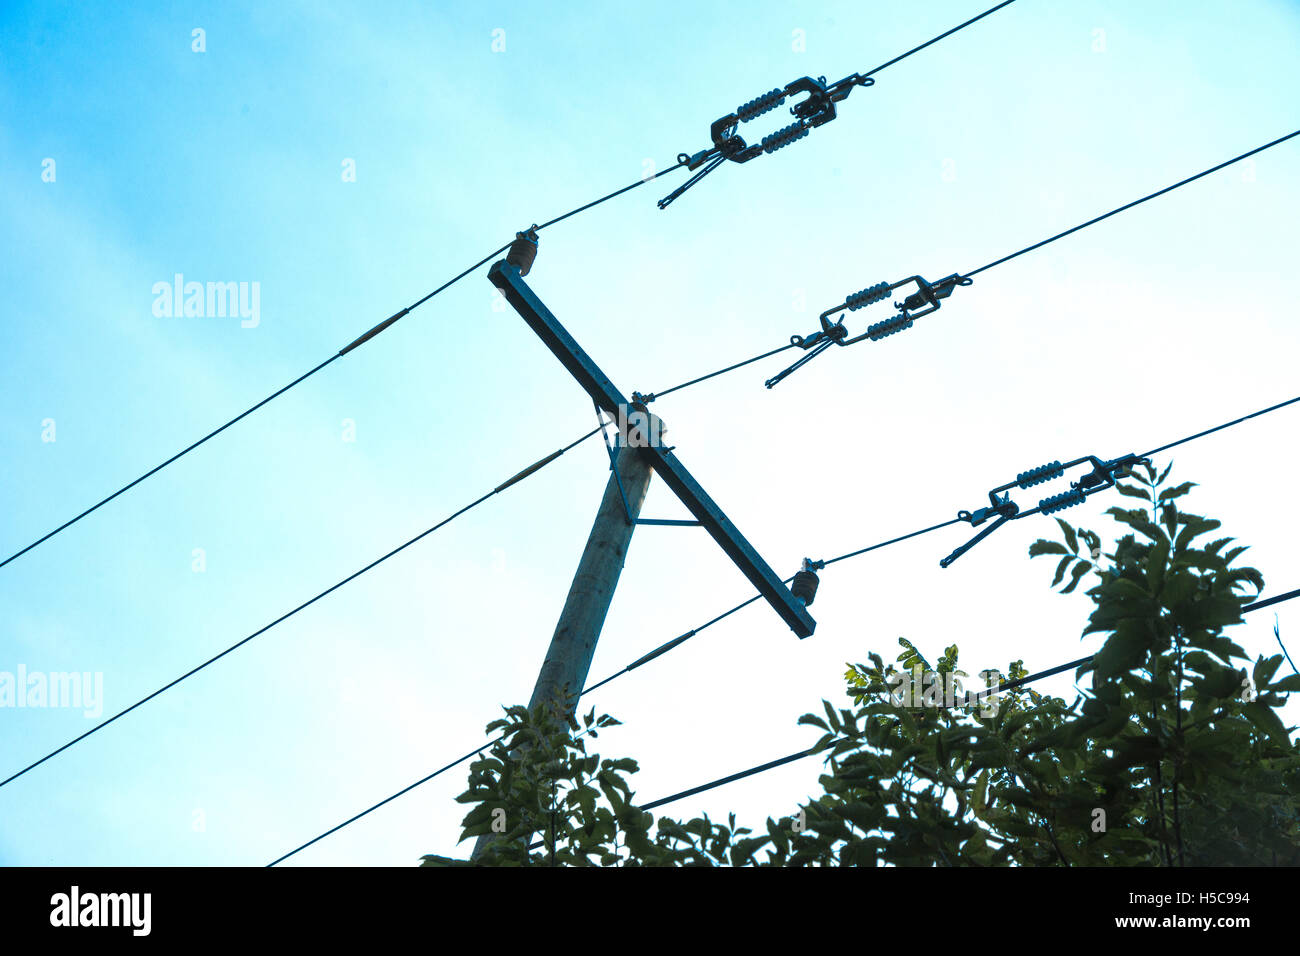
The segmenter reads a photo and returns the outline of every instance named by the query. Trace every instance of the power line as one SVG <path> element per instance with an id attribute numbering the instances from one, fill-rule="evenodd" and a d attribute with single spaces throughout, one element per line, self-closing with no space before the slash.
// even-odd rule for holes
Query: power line
<path id="1" fill-rule="evenodd" d="M 881 548 L 949 526 L 960 521 L 962 519 L 951 519 L 951 520 L 916 531 L 830 559 L 820 562 L 814 562 L 826 566 Z"/>
<path id="2" fill-rule="evenodd" d="M 185 680 L 329 594 L 363 574 L 497 494 L 534 473 L 582 442 L 603 430 L 603 418 L 602 424 L 559 450 L 531 465 L 494 489 L 420 534 L 267 625 L 209 659 L 33 763 L 0 782 L 2 787 Z M 668 391 L 684 389 L 721 373 L 717 372 L 674 387 Z M 738 607 L 703 625 L 702 629 L 734 612 Z M 738 364 L 743 365 L 766 356 L 759 356 Z M 740 606 L 746 605 L 757 599 L 759 595 Z M 604 198 L 612 198 L 617 192 Z"/>
<path id="3" fill-rule="evenodd" d="M 1243 613 L 1246 611 L 1260 609 L 1300 597 L 1300 589 L 1296 589 L 1276 596 L 1271 598 L 1255 602 L 1243 609 Z"/>
<path id="4" fill-rule="evenodd" d="M 601 687 L 674 649 L 704 630 L 760 599 L 761 595 L 757 594 L 721 614 L 648 652 L 619 671 L 583 690 L 580 697 Z M 948 521 L 937 524 L 828 559 L 811 562 L 812 566 L 817 569 L 922 535 L 958 523 L 961 519 L 955 518 Z M 793 576 L 782 582 L 788 584 Z"/>
<path id="5" fill-rule="evenodd" d="M 618 189 L 598 199 L 569 211 L 534 228 L 539 232 L 571 217 L 608 201 L 684 166 L 679 160 L 663 171 L 647 174 L 627 186 Z"/>
<path id="6" fill-rule="evenodd" d="M 967 27 L 1015 1 L 1013 0 L 1004 1 L 959 25 L 880 65 L 862 76 L 870 77 L 945 38 Z"/>
<path id="7" fill-rule="evenodd" d="M 498 737 L 484 743 L 483 745 L 420 779 L 308 841 L 267 864 L 267 868 L 272 867 L 349 825 L 447 771 L 451 770 L 504 738 Z"/>
<path id="8" fill-rule="evenodd" d="M 586 695 L 675 648 L 695 636 L 702 631 L 762 598 L 761 593 L 755 595 L 710 620 L 663 644 L 644 655 L 617 672 L 584 689 L 578 696 L 581 697 Z M 781 583 L 787 584 L 794 579 L 792 575 Z"/>
<path id="9" fill-rule="evenodd" d="M 581 696 L 600 687 L 675 648 L 708 627 L 758 600 L 761 595 L 756 594 L 715 618 L 658 647 L 621 670 L 584 690 Z M 958 517 L 831 558 L 811 562 L 811 568 L 815 570 L 926 534 L 971 519 L 969 512 L 961 512 Z M 1290 399 L 1156 448 L 1140 456 L 1125 456 L 1129 458 L 1148 458 L 1161 451 L 1198 439 L 1299 402 L 1300 396 Z M 1008 515 L 1005 520 L 1016 520 L 1041 513 L 1045 507 L 1041 504 L 1036 508 Z M 955 556 L 963 553 L 997 527 L 999 523 L 986 529 L 971 542 L 954 552 Z M 1080 503 L 1092 492 L 1104 490 L 1107 486 L 1096 486 L 1086 493 L 1082 492 L 1076 503 Z M 945 561 L 951 564 L 951 557 Z M 787 578 L 783 584 L 793 579 Z"/>
<path id="10" fill-rule="evenodd" d="M 51 538 L 193 450 L 242 419 L 321 370 L 339 358 L 342 353 L 337 353 L 314 368 L 226 423 L 100 501 L 84 511 L 0 562 L 1 568 Z"/>
<path id="11" fill-rule="evenodd" d="M 461 764 L 505 738 L 504 734 L 486 741 L 482 745 L 384 799 L 315 837 L 267 864 L 267 868 L 273 867 L 296 854 L 380 808 L 414 789 Z"/>
<path id="12" fill-rule="evenodd" d="M 640 806 L 641 810 L 646 811 L 785 765 L 824 750 L 809 748 L 651 802 Z M 455 761 L 426 776 L 271 862 L 268 866 L 273 866 L 330 835 L 448 770 L 462 763 L 503 738 L 499 737 L 489 741 Z M 1092 660 L 1092 655 L 999 685 L 979 693 L 976 698 L 1012 690 L 1083 665 Z M 1242 607 L 1242 614 L 1300 597 L 1300 588 Z M 708 623 L 714 623 L 757 599 L 757 595 Z M 625 673 L 626 669 L 587 689 L 584 694 Z M 708 625 L 704 625 L 678 639 L 678 643 Z M 661 651 L 651 653 L 657 657 Z"/>
<path id="13" fill-rule="evenodd" d="M 584 689 L 578 697 L 584 696 L 608 684 L 647 663 L 671 651 L 706 629 L 759 600 L 762 595 L 756 594 L 698 626 L 657 647 L 618 671 Z M 963 520 L 959 517 L 827 559 L 811 563 L 814 567 L 821 568 L 958 523 Z M 273 865 L 414 788 L 462 762 L 492 743 L 488 742 L 465 757 L 404 789 L 276 860 Z M 1149 457 L 1158 452 L 1213 433 L 1300 401 L 1297 397 L 1157 448 L 1139 457 Z M 643 807 L 647 809 L 768 769 L 808 756 L 813 750 L 798 753 L 741 773 Z M 1092 659 L 1087 657 L 1000 686 L 999 690 L 1009 690 L 1083 664 Z M 1243 613 L 1274 605 L 1300 596 L 1300 588 L 1243 607 Z M 1035 509 L 1019 516 L 1027 516 L 1041 510 Z M 788 585 L 793 576 L 782 581 Z"/>
<path id="14" fill-rule="evenodd" d="M 1036 681 L 1088 664 L 1094 659 L 1094 654 L 1015 680 L 999 684 L 996 688 L 989 688 L 974 695 L 977 701 L 1008 690 L 1012 690 Z M 1277 595 L 1271 598 L 1244 605 L 1241 609 L 1242 614 L 1261 609 L 1299 597 L 1300 597 L 1300 588 Z"/>
<path id="15" fill-rule="evenodd" d="M 0 782 L 1 787 L 136 708 L 256 637 L 345 584 L 369 570 L 513 484 L 536 471 L 595 433 L 596 429 L 561 450 L 529 467 L 501 485 L 414 538 L 285 615 L 212 658 L 83 734 L 25 769 Z M 56 529 L 0 563 L 2 567 L 52 537 L 186 454 L 330 364 L 379 334 L 414 309 L 464 277 L 509 247 L 507 243 L 445 284 L 371 329 L 324 362 L 185 449 Z M 970 276 L 1019 256 L 1155 197 L 1291 138 L 1300 134 L 1299 130 L 1266 145 L 1251 151 L 1158 192 L 1126 205 L 1034 245 L 975 270 Z M 793 755 L 685 792 L 646 805 L 643 809 L 649 809 L 777 766 L 814 752 L 810 750 L 797 755 Z M 981 14 L 876 68 L 872 73 L 876 73 L 892 65 L 1008 5 L 1015 0 L 1007 0 Z M 792 343 L 763 354 L 674 387 L 655 395 L 651 394 L 650 399 L 663 396 L 768 357 L 796 346 Z M 421 780 L 302 846 L 299 850 L 334 832 L 422 783 L 455 766 L 484 749 L 480 748 Z M 657 177 L 652 176 L 640 180 L 541 225 L 532 227 L 535 231 L 539 231 L 624 193 Z M 759 599 L 757 595 L 729 611 L 659 649 L 632 665 L 620 674 L 679 645 L 694 634 Z M 822 562 L 823 566 L 868 552 L 872 550 L 957 523 L 960 519 L 953 519 L 946 522 Z M 1211 433 L 1300 400 L 1297 398 L 1235 421 L 1161 447 L 1157 452 Z M 617 674 L 582 692 L 585 693 L 614 679 Z M 1030 678 L 1022 679 L 1021 683 L 1026 683 L 1031 679 L 1048 676 L 1048 671 Z M 1280 596 L 1260 605 L 1286 600 L 1289 596 Z M 1050 673 L 1056 673 L 1071 665 L 1063 665 Z M 681 167 L 684 163 L 680 162 L 664 172 Z M 293 854 L 289 853 L 274 862 L 278 862 Z M 1289 592 L 1293 596 L 1300 592 Z"/>
<path id="16" fill-rule="evenodd" d="M 824 753 L 835 744 L 853 739 L 846 737 L 841 737 L 822 746 L 805 749 L 679 792 L 639 806 L 640 810 L 647 811 L 786 765 L 817 753 Z M 1093 656 L 1089 656 L 1011 681 L 999 684 L 996 688 L 990 688 L 975 695 L 976 700 L 1019 688 L 1089 663 Z M 1269 599 L 1244 606 L 1242 614 L 1300 596 L 1300 588 Z M 541 847 L 542 843 L 531 844 L 529 850 Z"/>
<path id="17" fill-rule="evenodd" d="M 579 698 L 609 683 L 636 668 L 666 653 L 697 634 L 760 599 L 762 595 L 756 594 L 750 598 L 693 629 L 653 650 L 618 672 L 584 689 Z M 496 741 L 488 741 L 478 748 L 444 767 L 406 787 L 273 861 L 267 866 L 273 866 L 375 810 L 444 772 L 453 768 L 489 746 Z M 955 522 L 950 521 L 843 555 L 823 562 L 829 564 L 842 560 L 946 526 Z M 788 583 L 792 580 L 792 576 L 782 583 Z M 654 804 L 642 809 L 650 809 Z"/>
<path id="18" fill-rule="evenodd" d="M 843 302 L 824 311 L 819 317 L 820 328 L 807 337 L 794 336 L 791 341 L 809 353 L 764 383 L 771 388 L 834 344 L 846 347 L 868 338 L 874 342 L 914 327 L 914 321 L 940 310 L 943 299 L 950 297 L 956 288 L 972 285 L 974 276 L 1197 180 L 1300 135 L 1299 129 L 1164 188 L 1118 207 L 1078 225 L 965 273 L 954 273 L 932 283 L 917 274 L 892 283 L 884 281 L 847 296 Z M 916 290 L 894 304 L 898 311 L 893 316 L 870 325 L 860 334 L 850 337 L 842 314 L 860 309 L 890 298 L 893 292 L 914 284 Z M 840 317 L 832 323 L 831 317 L 836 315 Z"/>
<path id="19" fill-rule="evenodd" d="M 1144 453 L 1138 457 L 1148 458 L 1154 455 L 1211 434 L 1234 426 L 1249 420 L 1272 412 L 1293 404 L 1300 402 L 1300 395 L 1264 409 L 1246 415 L 1239 418 L 1160 446 Z"/>
<path id="20" fill-rule="evenodd" d="M 1112 473 L 1104 480 L 1087 485 L 1082 482 L 1072 483 L 1071 491 L 1041 501 L 1038 507 L 1025 511 L 1016 510 L 1006 515 L 1006 520 L 1017 520 L 1041 513 L 1047 508 L 1047 514 L 1081 503 L 1092 494 L 1105 490 L 1114 483 L 1114 472 L 1120 468 L 1130 466 L 1161 452 L 1188 443 L 1300 402 L 1300 395 L 1276 404 L 1157 447 L 1140 455 L 1128 455 L 1111 462 L 1100 462 L 1104 470 Z M 1098 460 L 1090 455 L 1069 464 L 1093 462 L 1095 476 Z M 1058 478 L 1065 467 L 1053 462 Z M 1019 483 L 1014 482 L 994 491 L 999 491 Z M 988 528 L 981 536 L 988 534 L 994 528 Z M 1006 507 L 1009 503 L 1004 501 L 1002 507 Z M 1042 466 L 1045 470 L 1054 466 Z M 998 508 L 985 509 L 992 512 Z M 1034 479 L 1030 484 L 1039 483 Z"/>
<path id="21" fill-rule="evenodd" d="M 825 747 L 807 749 L 689 789 L 641 806 L 641 810 L 649 810 L 675 801 L 720 787 L 726 784 L 776 768 L 818 752 L 825 752 Z M 1092 655 L 1008 682 L 999 684 L 997 688 L 991 688 L 980 693 L 977 698 L 1016 689 L 1088 663 L 1092 660 Z M 1242 614 L 1300 596 L 1300 588 L 1264 601 L 1255 602 L 1242 608 Z"/>
<path id="22" fill-rule="evenodd" d="M 20 770 L 0 782 L 1 788 L 99 731 L 256 638 L 291 617 L 357 578 L 496 495 L 540 470 L 570 450 L 596 434 L 601 429 L 597 428 L 529 466 L 428 529 L 412 538 L 288 612 L 178 677 Z"/>
<path id="23" fill-rule="evenodd" d="M 1076 232 L 1150 200 L 1163 195 L 1249 157 L 1280 144 L 1300 135 L 1300 130 L 1297 130 L 1157 191 L 1142 197 L 1046 239 L 963 274 L 963 278 L 970 278 L 982 272 Z"/>
<path id="24" fill-rule="evenodd" d="M 710 128 L 711 146 L 694 154 L 680 153 L 677 161 L 695 174 L 657 204 L 664 210 L 683 194 L 726 161 L 745 163 L 763 154 L 770 154 L 807 136 L 812 130 L 837 118 L 836 104 L 843 102 L 855 88 L 875 85 L 873 75 L 984 18 L 1015 1 L 1005 1 L 877 67 L 868 73 L 853 73 L 829 85 L 824 76 L 815 79 L 805 76 L 764 93 L 715 121 Z M 739 126 L 781 106 L 788 98 L 807 94 L 805 98 L 788 111 L 797 118 L 795 122 L 749 145 L 737 132 Z"/>
<path id="25" fill-rule="evenodd" d="M 402 318 L 511 247 L 512 243 L 506 243 L 421 298 L 374 326 L 318 365 L 143 474 L 56 528 L 0 562 L 1 568 L 78 522 L 111 501 L 196 449 L 219 434 L 386 330 Z M 681 167 L 680 161 L 660 173 L 647 175 L 628 185 L 533 228 L 533 234 L 592 208 Z"/>
<path id="26" fill-rule="evenodd" d="M 796 343 L 792 342 L 704 375 L 661 391 L 646 394 L 634 393 L 634 400 L 638 400 L 646 404 L 672 393 L 692 386 L 737 369 L 741 368 L 789 349 L 796 347 Z"/>
<path id="27" fill-rule="evenodd" d="M 1203 177 L 1300 134 L 1299 130 L 1172 185 L 979 268 L 956 279 L 967 278 L 1017 257 Z M 653 650 L 618 672 L 585 689 L 580 696 L 604 686 L 619 677 L 677 647 L 706 628 L 722 620 L 759 599 L 760 595 L 755 595 L 718 616 Z M 817 751 L 810 749 L 786 756 L 645 805 L 642 809 L 650 809 L 781 766 L 810 755 Z M 327 836 L 446 770 L 481 752 L 489 743 L 444 768 L 404 789 L 274 861 L 273 865 Z M 647 402 L 779 353 L 798 344 L 794 341 L 786 345 L 662 391 L 637 398 Z M 957 518 L 817 563 L 821 567 L 957 523 L 962 518 Z M 1299 401 L 1299 397 L 1154 449 L 1141 457 L 1146 457 Z M 1089 662 L 1090 656 L 999 686 L 998 691 L 1011 690 Z M 877 72 L 1014 1 L 1007 1 L 872 71 Z M 1298 590 L 1247 606 L 1243 612 L 1278 603 L 1300 595 Z"/>

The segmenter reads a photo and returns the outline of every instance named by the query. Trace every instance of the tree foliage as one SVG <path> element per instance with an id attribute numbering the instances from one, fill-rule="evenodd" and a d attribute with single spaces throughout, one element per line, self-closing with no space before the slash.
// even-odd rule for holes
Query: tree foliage
<path id="1" fill-rule="evenodd" d="M 823 701 L 822 711 L 799 720 L 822 732 L 816 746 L 825 761 L 820 793 L 788 816 L 768 820 L 761 833 L 701 817 L 684 822 L 638 810 L 629 780 L 637 762 L 588 754 L 588 741 L 618 721 L 591 712 L 580 723 L 514 707 L 488 729 L 505 735 L 471 770 L 462 839 L 498 830 L 480 865 L 783 866 L 812 865 L 1300 865 L 1300 750 L 1277 714 L 1288 693 L 1300 690 L 1300 675 L 1277 677 L 1283 656 L 1259 657 L 1248 670 L 1246 653 L 1225 633 L 1264 586 L 1258 570 L 1236 565 L 1245 548 L 1212 536 L 1221 522 L 1179 510 L 1193 483 L 1173 485 L 1145 464 L 1116 487 L 1136 505 L 1108 510 L 1122 530 L 1110 554 L 1102 554 L 1100 535 L 1058 520 L 1061 541 L 1036 540 L 1028 554 L 1057 559 L 1052 585 L 1067 594 L 1083 585 L 1094 606 L 1082 635 L 1101 635 L 1104 643 L 1075 676 L 1092 680 L 1072 703 L 1023 687 L 963 706 L 964 684 L 955 643 L 933 664 L 905 637 L 896 660 L 888 664 L 876 653 L 845 672 L 845 707 Z M 901 700 L 899 691 L 925 672 L 938 676 L 924 694 Z M 1006 681 L 1027 676 L 1021 660 L 1008 665 Z M 956 690 L 956 702 L 930 691 L 936 685 Z M 465 863 L 427 855 L 425 866 Z"/>

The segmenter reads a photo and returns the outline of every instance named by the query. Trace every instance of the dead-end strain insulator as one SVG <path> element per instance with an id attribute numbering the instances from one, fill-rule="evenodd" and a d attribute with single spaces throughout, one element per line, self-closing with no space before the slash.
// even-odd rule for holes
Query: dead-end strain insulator
<path id="1" fill-rule="evenodd" d="M 736 109 L 735 116 L 742 123 L 750 121 L 780 106 L 786 100 L 786 93 L 784 88 L 776 88 L 744 104 Z"/>
<path id="2" fill-rule="evenodd" d="M 810 129 L 800 121 L 764 137 L 761 142 L 762 152 L 770 154 L 808 135 Z"/>
<path id="3" fill-rule="evenodd" d="M 1074 489 L 1043 499 L 1038 503 L 1041 514 L 1048 515 L 1082 503 L 1087 495 L 1081 490 Z"/>
<path id="4" fill-rule="evenodd" d="M 845 307 L 852 312 L 888 298 L 891 288 L 889 282 L 881 282 L 850 295 L 845 299 Z"/>
<path id="5" fill-rule="evenodd" d="M 911 328 L 914 321 L 908 316 L 901 314 L 868 326 L 866 334 L 872 341 L 877 341 L 883 338 Z"/>
<path id="6" fill-rule="evenodd" d="M 828 86 L 825 76 L 797 78 L 782 88 L 775 88 L 739 106 L 736 110 L 717 119 L 710 126 L 711 147 L 692 153 L 678 153 L 678 165 L 697 173 L 659 202 L 659 208 L 664 209 L 725 160 L 742 164 L 764 154 L 769 154 L 805 136 L 811 129 L 828 123 L 836 118 L 836 104 L 844 100 L 855 87 L 874 85 L 874 79 L 854 73 Z M 807 94 L 789 109 L 799 122 L 776 132 L 751 145 L 737 133 L 739 126 L 767 113 L 800 94 Z"/>
<path id="7" fill-rule="evenodd" d="M 527 276 L 536 258 L 539 240 L 536 223 L 529 230 L 522 232 L 517 232 L 515 240 L 511 244 L 506 257 L 508 263 L 518 268 L 521 276 Z"/>
<path id="8" fill-rule="evenodd" d="M 813 562 L 805 558 L 803 569 L 796 573 L 791 584 L 791 593 L 807 607 L 813 604 L 820 580 L 813 569 Z"/>
<path id="9" fill-rule="evenodd" d="M 1016 479 L 1016 483 L 1020 488 L 1025 489 L 1052 479 L 1060 477 L 1064 474 L 1064 469 L 1060 461 L 1054 461 L 1047 464 L 1019 473 Z"/>

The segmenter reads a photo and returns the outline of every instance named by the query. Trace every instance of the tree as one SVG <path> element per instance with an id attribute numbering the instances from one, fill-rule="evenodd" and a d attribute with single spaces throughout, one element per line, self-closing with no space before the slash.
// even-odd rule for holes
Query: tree
<path id="1" fill-rule="evenodd" d="M 1142 501 L 1139 507 L 1108 510 L 1124 532 L 1107 555 L 1097 534 L 1059 520 L 1062 541 L 1036 540 L 1029 555 L 1059 557 L 1052 585 L 1069 594 L 1087 579 L 1094 608 L 1082 633 L 1105 635 L 1105 643 L 1075 677 L 1091 674 L 1091 688 L 1070 704 L 1025 687 L 987 698 L 968 698 L 954 644 L 933 665 L 904 637 L 896 662 L 887 665 L 875 652 L 845 673 L 847 708 L 823 701 L 823 712 L 799 719 L 823 732 L 815 747 L 826 755 L 821 794 L 790 816 L 768 820 L 763 834 L 703 817 L 683 822 L 637 810 L 628 778 L 637 762 L 587 753 L 587 740 L 618 721 L 591 711 L 580 723 L 514 707 L 488 729 L 503 736 L 471 769 L 463 840 L 497 827 L 503 836 L 480 862 L 489 865 L 1167 865 L 1300 865 L 1300 750 L 1276 712 L 1300 686 L 1300 674 L 1276 679 L 1283 655 L 1256 659 L 1250 672 L 1236 664 L 1248 655 L 1223 632 L 1241 621 L 1241 608 L 1264 588 L 1259 571 L 1235 564 L 1245 550 L 1225 537 L 1201 543 L 1221 522 L 1178 510 L 1193 483 L 1172 486 L 1147 463 L 1118 485 L 1119 494 Z M 1011 680 L 1027 676 L 1021 660 L 1006 672 Z M 425 866 L 461 862 L 427 855 Z"/>

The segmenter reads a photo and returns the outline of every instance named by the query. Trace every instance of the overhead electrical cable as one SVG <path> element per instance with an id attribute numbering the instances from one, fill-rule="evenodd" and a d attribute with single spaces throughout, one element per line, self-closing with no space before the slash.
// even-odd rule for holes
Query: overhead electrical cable
<path id="1" fill-rule="evenodd" d="M 946 568 L 977 544 L 1008 522 L 1040 514 L 1051 515 L 1081 504 L 1090 496 L 1112 488 L 1126 472 L 1137 465 L 1149 462 L 1154 455 L 1216 433 L 1300 402 L 1298 396 L 1159 446 L 1142 454 L 1127 454 L 1108 461 L 1093 455 L 1086 455 L 1064 463 L 1058 460 L 1023 471 L 1016 478 L 990 490 L 988 494 L 989 505 L 972 511 L 959 511 L 958 519 L 969 522 L 973 528 L 995 518 L 971 539 L 940 560 L 940 566 Z M 1036 507 L 1023 511 L 1010 497 L 1015 488 L 1026 489 L 1063 476 L 1067 471 L 1081 465 L 1087 466 L 1090 470 L 1076 481 L 1071 481 L 1068 490 L 1040 499 Z"/>
<path id="2" fill-rule="evenodd" d="M 820 328 L 807 336 L 792 335 L 790 342 L 809 353 L 764 383 L 770 389 L 833 345 L 848 346 L 864 340 L 876 342 L 912 328 L 916 320 L 936 312 L 957 288 L 973 285 L 974 276 L 1191 183 L 1231 165 L 1300 136 L 1299 129 L 1193 175 L 965 273 L 953 273 L 932 283 L 919 275 L 912 275 L 894 282 L 882 281 L 845 297 L 844 301 L 822 312 L 819 317 Z M 888 299 L 897 291 L 911 286 L 915 289 L 893 304 L 897 311 L 894 315 L 869 325 L 857 335 L 851 335 L 843 322 L 846 314 Z"/>
<path id="3" fill-rule="evenodd" d="M 641 805 L 640 810 L 647 811 L 786 765 L 817 753 L 825 753 L 834 742 L 825 746 L 805 749 Z M 485 742 L 482 746 L 448 765 L 421 779 L 278 858 L 266 866 L 273 866 L 339 830 L 488 748 L 503 738 L 499 737 Z M 1004 683 L 976 694 L 977 699 L 1013 690 L 1081 666 L 1091 661 L 1092 657 L 1088 656 Z M 1242 607 L 1243 614 L 1295 598 L 1300 596 L 1300 588 Z M 535 849 L 544 844 L 535 842 L 529 849 Z"/>
<path id="4" fill-rule="evenodd" d="M 540 225 L 533 225 L 528 232 L 517 234 L 516 240 L 500 247 L 424 296 L 371 328 L 324 361 L 204 436 L 23 548 L 0 561 L 0 569 L 83 519 L 124 493 L 188 454 L 229 428 L 389 328 L 405 316 L 513 246 L 527 234 L 535 244 L 537 233 L 570 217 L 601 204 L 681 167 L 678 162 L 661 173 L 648 174 L 628 185 Z"/>
<path id="5" fill-rule="evenodd" d="M 964 278 L 970 278 L 977 274 L 1002 264 L 1137 206 L 1182 187 L 1252 156 L 1299 136 L 1300 130 L 1296 130 L 1161 189 L 1111 210 L 1101 215 L 996 260 L 964 274 Z"/>
<path id="6" fill-rule="evenodd" d="M 675 649 L 706 629 L 759 600 L 762 595 L 756 594 L 726 611 L 653 649 L 620 670 L 584 689 L 579 696 L 583 696 L 605 686 L 645 664 Z M 965 519 L 959 517 L 842 554 L 835 557 L 809 563 L 815 567 L 822 568 L 846 560 L 950 526 Z M 1155 448 L 1139 457 L 1147 458 L 1161 451 L 1201 438 L 1276 410 L 1300 402 L 1300 396 L 1296 397 Z M 1038 674 L 1002 685 L 1001 690 L 1013 689 L 1035 680 L 1047 677 L 1087 662 L 1090 658 L 1084 658 Z M 466 756 L 366 810 L 351 819 L 357 819 L 424 782 L 432 779 L 440 773 L 457 765 L 488 746 L 489 742 Z M 1295 590 L 1253 603 L 1243 608 L 1243 613 L 1274 605 L 1300 596 L 1300 590 Z M 279 862 L 347 824 L 349 820 L 275 861 Z M 807 756 L 811 750 L 779 760 L 774 766 Z M 727 782 L 741 777 L 725 778 Z M 790 577 L 782 583 L 788 583 L 794 578 Z"/>
<path id="7" fill-rule="evenodd" d="M 513 485 L 531 476 L 573 448 L 595 435 L 601 430 L 597 427 L 576 440 L 534 463 L 429 528 L 395 548 L 306 601 L 120 711 L 37 760 L 0 781 L 0 788 L 5 786 L 54 757 L 96 733 L 243 646 L 281 623 L 374 568 Z"/>
<path id="8" fill-rule="evenodd" d="M 854 73 L 828 85 L 825 76 L 804 76 L 762 94 L 713 122 L 710 128 L 711 146 L 692 154 L 680 153 L 677 161 L 695 174 L 657 204 L 664 210 L 692 187 L 727 161 L 743 164 L 765 154 L 770 154 L 806 137 L 812 130 L 833 121 L 837 115 L 836 105 L 847 99 L 855 88 L 874 86 L 874 75 L 918 52 L 956 33 L 1011 4 L 1014 0 L 1005 1 L 889 60 L 867 73 Z M 805 97 L 788 109 L 797 121 L 751 144 L 738 134 L 739 126 L 780 107 L 789 97 Z"/>

